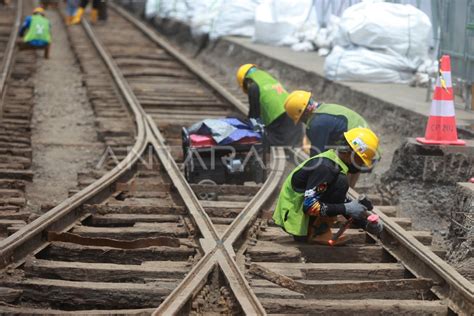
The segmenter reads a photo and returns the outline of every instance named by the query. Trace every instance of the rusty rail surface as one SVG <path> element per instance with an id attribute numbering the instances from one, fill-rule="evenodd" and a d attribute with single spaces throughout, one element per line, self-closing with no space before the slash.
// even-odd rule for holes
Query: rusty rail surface
<path id="1" fill-rule="evenodd" d="M 6 51 L 3 58 L 0 68 L 0 120 L 3 112 L 3 102 L 6 90 L 7 80 L 11 71 L 14 59 L 14 53 L 22 16 L 23 12 L 23 0 L 18 0 L 16 4 L 16 8 L 17 10 L 13 27 L 6 47 Z"/>
<path id="2" fill-rule="evenodd" d="M 205 255 L 178 288 L 170 295 L 170 299 L 164 302 L 157 313 L 171 313 L 179 311 L 179 306 L 174 303 L 178 301 L 184 304 L 206 281 L 206 277 L 214 266 L 220 267 L 243 310 L 250 314 L 265 314 L 264 309 L 249 286 L 245 278 L 233 259 L 224 246 L 224 241 L 217 233 L 214 226 L 189 185 L 185 180 L 178 167 L 167 150 L 163 137 L 151 119 L 146 114 L 117 66 L 100 41 L 87 21 L 83 20 L 82 26 L 99 54 L 107 66 L 120 93 L 133 114 L 137 131 L 136 141 L 132 149 L 122 161 L 112 170 L 95 182 L 66 200 L 4 240 L 0 241 L 0 268 L 13 264 L 20 265 L 27 255 L 45 247 L 44 232 L 49 229 L 60 231 L 66 229 L 83 215 L 80 206 L 86 203 L 96 203 L 102 201 L 114 191 L 115 183 L 129 178 L 135 165 L 148 146 L 152 146 L 166 169 L 174 186 L 182 197 L 189 212 L 194 222 L 202 234 L 201 243 Z M 252 206 L 247 208 L 247 213 L 256 214 L 275 190 L 284 167 L 284 160 L 280 160 L 269 174 L 269 178 L 252 202 Z M 245 218 L 239 217 L 239 227 L 241 233 L 245 226 L 242 222 L 248 222 L 256 216 Z M 283 150 L 275 148 L 272 153 L 280 158 L 283 154 Z M 196 70 L 184 57 L 180 56 L 180 60 L 185 61 L 186 67 Z M 210 85 L 215 91 L 219 89 L 210 78 L 205 78 L 210 80 Z"/>
<path id="3" fill-rule="evenodd" d="M 147 133 L 149 141 L 154 148 L 173 182 L 174 186 L 182 197 L 195 223 L 202 233 L 201 245 L 206 254 L 202 259 L 203 263 L 197 264 L 182 283 L 174 290 L 157 310 L 156 314 L 170 314 L 177 313 L 182 306 L 200 287 L 205 281 L 207 276 L 215 265 L 219 265 L 223 272 L 243 310 L 250 314 L 264 314 L 265 312 L 259 301 L 251 289 L 242 273 L 236 265 L 233 257 L 223 245 L 226 240 L 221 238 L 217 233 L 214 226 L 196 196 L 180 171 L 176 163 L 166 149 L 164 138 L 154 123 L 150 116 L 147 116 Z M 234 239 L 239 236 L 268 199 L 276 188 L 284 168 L 284 160 L 279 159 L 280 163 L 275 165 L 264 185 L 245 210 L 234 222 L 239 229 L 238 233 L 233 235 Z M 116 80 L 120 82 L 120 88 L 127 91 L 127 95 L 133 96 L 128 101 L 140 108 L 140 104 L 110 56 L 105 51 L 102 45 L 87 22 L 83 21 L 83 26 Z M 166 43 L 157 43 L 179 60 L 192 72 L 198 74 L 197 68 L 188 60 Z M 206 84 L 210 84 L 217 92 L 224 91 L 211 77 L 202 78 Z M 275 148 L 272 152 L 281 158 L 284 150 Z M 249 213 L 254 215 L 250 217 L 245 215 Z M 229 231 L 233 230 L 231 225 Z"/>
<path id="4" fill-rule="evenodd" d="M 82 26 L 99 54 L 107 66 L 120 93 L 133 114 L 137 131 L 136 141 L 131 151 L 120 164 L 97 181 L 66 200 L 33 222 L 27 225 L 0 243 L 0 267 L 20 262 L 31 252 L 45 246 L 43 232 L 53 227 L 55 231 L 65 229 L 83 215 L 77 209 L 81 204 L 101 201 L 114 191 L 114 184 L 120 180 L 128 179 L 139 158 L 148 146 L 152 146 L 171 179 L 172 184 L 182 198 L 194 223 L 201 233 L 200 243 L 204 254 L 182 281 L 155 311 L 155 315 L 178 314 L 186 303 L 203 287 L 213 269 L 219 267 L 240 305 L 245 313 L 255 315 L 266 313 L 261 303 L 252 290 L 235 260 L 233 245 L 254 221 L 259 212 L 272 197 L 283 175 L 286 159 L 284 150 L 280 148 L 272 148 L 271 157 L 271 170 L 263 186 L 221 236 L 217 232 L 215 227 L 190 186 L 185 180 L 168 149 L 163 136 L 152 119 L 144 110 L 118 67 L 87 21 L 83 20 Z M 385 230 L 382 236 L 383 247 L 393 256 L 403 263 L 416 277 L 433 279 L 436 285 L 432 290 L 439 298 L 448 302 L 450 308 L 461 314 L 469 314 L 474 308 L 473 285 L 397 224 L 379 210 L 375 210 L 385 223 Z M 211 77 L 202 73 L 194 63 L 176 50 L 146 25 L 119 7 L 111 5 L 113 9 L 138 28 L 154 42 L 165 50 L 230 104 L 243 113 L 247 112 L 247 107 L 239 101 Z M 304 160 L 305 156 L 290 150 L 290 155 L 295 155 Z M 358 196 L 357 192 L 351 190 L 348 195 L 353 199 Z"/>

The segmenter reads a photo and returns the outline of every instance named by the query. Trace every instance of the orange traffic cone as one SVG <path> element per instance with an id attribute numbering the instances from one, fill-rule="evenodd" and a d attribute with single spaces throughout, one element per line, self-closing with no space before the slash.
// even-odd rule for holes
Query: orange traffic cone
<path id="1" fill-rule="evenodd" d="M 457 139 L 457 132 L 454 105 L 454 93 L 452 88 L 450 59 L 449 55 L 443 55 L 440 60 L 440 69 L 432 99 L 432 104 L 430 114 L 427 125 L 424 138 L 419 137 L 415 139 L 422 144 L 433 145 L 465 145 L 465 141 Z"/>

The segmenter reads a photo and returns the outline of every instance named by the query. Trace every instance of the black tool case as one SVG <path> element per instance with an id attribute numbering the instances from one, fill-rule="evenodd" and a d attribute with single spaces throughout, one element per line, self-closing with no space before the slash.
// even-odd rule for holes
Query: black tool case
<path id="1" fill-rule="evenodd" d="M 260 141 L 250 141 L 245 139 L 240 142 L 236 142 L 223 146 L 214 144 L 200 145 L 192 144 L 190 134 L 186 128 L 182 128 L 182 144 L 185 176 L 188 182 L 193 183 L 220 184 L 242 184 L 245 182 L 251 182 L 262 183 L 265 179 L 264 144 Z"/>

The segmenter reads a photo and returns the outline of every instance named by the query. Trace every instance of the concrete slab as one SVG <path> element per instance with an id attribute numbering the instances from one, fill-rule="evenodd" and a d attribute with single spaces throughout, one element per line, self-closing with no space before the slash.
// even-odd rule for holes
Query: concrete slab
<path id="1" fill-rule="evenodd" d="M 341 81 L 338 81 L 338 83 L 355 91 L 363 93 L 370 97 L 376 98 L 421 115 L 428 116 L 430 111 L 431 101 L 426 101 L 427 97 L 427 89 L 400 84 L 381 84 Z M 320 56 L 315 52 L 297 52 L 292 50 L 288 47 L 278 47 L 254 43 L 249 38 L 233 37 L 226 37 L 224 40 L 264 56 L 305 71 L 314 73 L 320 76 L 324 77 L 324 58 Z M 474 132 L 474 112 L 456 108 L 457 124 L 459 128 Z"/>

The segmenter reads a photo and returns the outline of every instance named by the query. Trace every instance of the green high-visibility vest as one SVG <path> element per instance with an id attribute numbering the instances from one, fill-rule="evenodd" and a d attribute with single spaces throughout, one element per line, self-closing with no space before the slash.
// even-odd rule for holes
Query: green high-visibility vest
<path id="1" fill-rule="evenodd" d="M 339 166 L 342 174 L 346 175 L 348 171 L 348 168 L 344 162 L 339 158 L 334 150 L 329 150 L 308 159 L 295 168 L 287 178 L 284 183 L 281 190 L 275 211 L 272 217 L 275 223 L 283 228 L 287 232 L 296 236 L 306 236 L 308 232 L 309 216 L 305 214 L 303 210 L 304 196 L 304 192 L 296 192 L 291 185 L 293 174 L 300 170 L 310 160 L 318 158 L 325 158 L 331 160 Z"/>
<path id="2" fill-rule="evenodd" d="M 258 85 L 259 89 L 260 112 L 260 116 L 265 126 L 269 125 L 278 117 L 285 113 L 284 103 L 288 95 L 288 93 L 281 84 L 267 72 L 258 69 L 245 77 L 254 81 Z"/>
<path id="3" fill-rule="evenodd" d="M 356 112 L 348 108 L 341 105 L 335 104 L 329 104 L 321 103 L 315 110 L 310 118 L 307 123 L 307 127 L 309 127 L 311 119 L 317 114 L 328 114 L 336 116 L 344 116 L 347 120 L 348 126 L 348 130 L 359 127 L 367 128 L 368 126 L 367 122 Z"/>
<path id="4" fill-rule="evenodd" d="M 33 40 L 42 40 L 49 43 L 51 42 L 50 24 L 48 19 L 38 14 L 32 16 L 30 25 L 26 34 L 24 37 L 24 42 L 29 42 Z"/>

